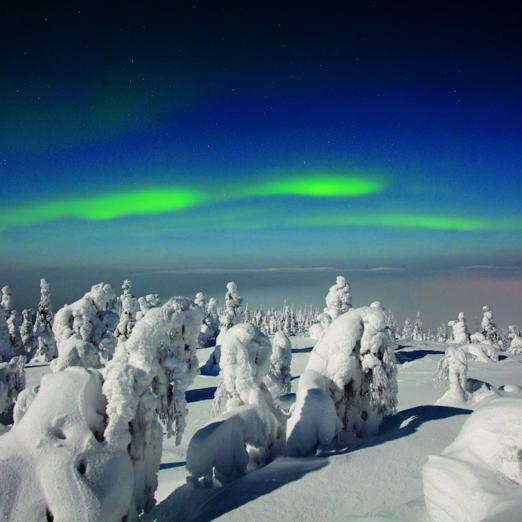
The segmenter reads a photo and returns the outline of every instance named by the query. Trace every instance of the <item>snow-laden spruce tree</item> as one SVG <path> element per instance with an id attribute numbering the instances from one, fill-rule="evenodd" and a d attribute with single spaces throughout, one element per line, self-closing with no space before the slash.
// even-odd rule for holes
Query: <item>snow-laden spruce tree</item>
<path id="1" fill-rule="evenodd" d="M 423 325 L 422 320 L 420 314 L 420 312 L 417 312 L 416 319 L 413 326 L 412 339 L 418 341 L 422 341 L 424 338 Z"/>
<path id="2" fill-rule="evenodd" d="M 496 344 L 500 344 L 500 337 L 497 331 L 496 324 L 493 318 L 493 315 L 489 305 L 484 305 L 482 308 L 483 312 L 483 316 L 481 322 L 482 334 L 489 343 Z"/>
<path id="3" fill-rule="evenodd" d="M 11 350 L 13 355 L 22 355 L 24 351 L 20 334 L 21 319 L 18 311 L 14 309 L 14 302 L 11 288 L 7 285 L 2 288 L 2 296 L 0 305 L 4 310 L 9 333 L 9 337 L 11 345 Z"/>
<path id="4" fill-rule="evenodd" d="M 467 386 L 467 373 L 468 369 L 467 358 L 467 353 L 459 347 L 455 347 L 449 346 L 444 357 L 439 362 L 435 377 L 435 384 L 449 383 L 449 391 L 440 399 L 445 402 L 460 403 L 466 401 L 468 397 Z"/>
<path id="5" fill-rule="evenodd" d="M 52 362 L 51 367 L 52 371 L 59 371 L 69 366 L 82 366 L 88 368 L 98 368 L 112 358 L 117 342 L 114 332 L 119 320 L 118 315 L 113 311 L 116 301 L 116 297 L 110 285 L 105 283 L 100 283 L 95 285 L 79 300 L 70 305 L 66 305 L 57 312 L 54 320 L 53 331 L 58 347 L 58 359 Z"/>
<path id="6" fill-rule="evenodd" d="M 459 312 L 457 320 L 453 320 L 448 322 L 448 326 L 452 327 L 452 342 L 459 344 L 467 344 L 470 340 L 470 336 L 468 327 L 466 323 L 465 316 L 463 312 Z"/>
<path id="7" fill-rule="evenodd" d="M 398 393 L 394 350 L 396 346 L 386 325 L 386 319 L 381 304 L 377 302 L 368 307 L 353 309 L 334 320 L 323 337 L 313 349 L 305 371 L 300 379 L 294 408 L 287 426 L 287 453 L 295 457 L 313 453 L 319 444 L 328 444 L 336 437 L 343 441 L 376 433 L 383 417 L 395 411 Z"/>
<path id="8" fill-rule="evenodd" d="M 413 335 L 413 326 L 410 321 L 408 317 L 406 317 L 405 320 L 402 330 L 402 335 L 400 336 L 404 339 L 411 339 Z"/>
<path id="9" fill-rule="evenodd" d="M 273 398 L 276 399 L 283 393 L 289 393 L 291 390 L 291 363 L 292 359 L 291 342 L 287 335 L 281 331 L 277 331 L 271 339 L 272 350 L 270 358 L 270 368 L 265 382 Z"/>
<path id="10" fill-rule="evenodd" d="M 202 310 L 189 299 L 176 297 L 166 302 L 163 306 L 150 309 L 136 324 L 129 338 L 120 342 L 113 358 L 104 370 L 103 392 L 107 399 L 107 413 L 109 420 L 105 434 L 106 443 L 114 450 L 129 451 L 134 471 L 133 502 L 135 506 L 135 512 L 148 511 L 155 505 L 154 494 L 157 487 L 157 476 L 162 452 L 163 424 L 169 436 L 175 436 L 176 445 L 181 442 L 187 411 L 185 392 L 199 369 L 196 353 L 197 339 L 202 318 Z"/>
<path id="11" fill-rule="evenodd" d="M 210 298 L 206 304 L 204 311 L 204 316 L 199 335 L 199 346 L 203 348 L 213 346 L 216 344 L 216 339 L 219 333 L 219 318 L 217 310 L 217 300 L 214 298 Z"/>
<path id="12" fill-rule="evenodd" d="M 0 362 L 6 362 L 10 360 L 13 356 L 13 352 L 6 317 L 6 312 L 4 308 L 0 306 Z"/>
<path id="13" fill-rule="evenodd" d="M 57 350 L 56 343 L 52 329 L 53 323 L 53 316 L 51 300 L 50 286 L 46 279 L 40 279 L 40 299 L 36 313 L 36 319 L 34 325 L 35 354 L 31 357 L 33 361 L 48 362 L 57 357 Z"/>
<path id="14" fill-rule="evenodd" d="M 515 355 L 522 355 L 522 337 L 519 330 L 518 326 L 514 325 L 509 325 L 508 330 L 507 339 L 509 343 L 507 350 L 510 354 Z"/>
<path id="15" fill-rule="evenodd" d="M 324 308 L 324 312 L 328 313 L 333 319 L 346 312 L 352 307 L 351 300 L 351 288 L 344 276 L 339 275 L 336 279 L 336 283 L 332 286 L 330 288 L 325 300 L 326 302 L 326 307 Z"/>
<path id="16" fill-rule="evenodd" d="M 22 316 L 23 320 L 20 329 L 20 334 L 23 348 L 24 352 L 29 359 L 34 355 L 35 343 L 34 330 L 34 326 L 32 317 L 34 313 L 34 309 L 24 309 L 22 312 Z"/>
<path id="17" fill-rule="evenodd" d="M 122 286 L 122 293 L 118 299 L 119 309 L 119 321 L 115 331 L 116 338 L 123 337 L 128 338 L 136 322 L 138 313 L 140 310 L 140 306 L 137 298 L 131 293 L 132 285 L 131 280 L 124 280 Z"/>
<path id="18" fill-rule="evenodd" d="M 447 340 L 447 325 L 443 323 L 444 324 L 441 324 L 437 330 L 436 339 L 437 342 L 441 343 L 445 343 Z"/>
<path id="19" fill-rule="evenodd" d="M 220 325 L 220 333 L 216 344 L 221 344 L 221 340 L 228 329 L 239 323 L 241 320 L 243 302 L 243 298 L 239 296 L 237 286 L 235 282 L 229 282 L 226 286 L 227 290 L 225 297 L 224 308 L 219 315 Z"/>
<path id="20" fill-rule="evenodd" d="M 190 480 L 194 485 L 217 486 L 226 484 L 246 473 L 267 463 L 282 452 L 285 438 L 285 415 L 275 407 L 271 395 L 263 381 L 268 373 L 272 349 L 269 339 L 255 326 L 249 323 L 241 323 L 230 328 L 223 337 L 221 348 L 221 369 L 222 381 L 218 386 L 213 404 L 213 415 L 217 416 L 216 420 L 198 430 L 190 441 L 187 451 L 187 468 L 191 475 Z"/>
<path id="21" fill-rule="evenodd" d="M 25 387 L 25 356 L 18 356 L 13 358 L 8 362 L 0 362 L 0 423 L 9 424 L 13 421 L 12 416 L 14 405 L 19 394 Z"/>

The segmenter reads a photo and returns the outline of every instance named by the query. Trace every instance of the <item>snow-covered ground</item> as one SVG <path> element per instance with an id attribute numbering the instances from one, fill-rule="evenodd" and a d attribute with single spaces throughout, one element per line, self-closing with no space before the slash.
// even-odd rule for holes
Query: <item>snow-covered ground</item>
<path id="1" fill-rule="evenodd" d="M 362 440 L 350 446 L 336 446 L 320 449 L 317 455 L 303 458 L 279 457 L 268 465 L 223 487 L 214 489 L 194 488 L 186 482 L 187 471 L 185 467 L 188 443 L 196 431 L 211 420 L 210 412 L 215 391 L 220 382 L 220 376 L 198 375 L 186 393 L 189 410 L 186 427 L 180 446 L 175 446 L 174 440 L 165 437 L 159 475 L 159 486 L 156 493 L 157 507 L 144 519 L 161 521 L 182 520 L 288 521 L 301 520 L 406 520 L 417 521 L 430 520 L 424 499 L 423 468 L 430 456 L 439 456 L 456 438 L 471 413 L 470 409 L 436 405 L 437 400 L 446 392 L 446 387 L 437 387 L 433 381 L 438 364 L 447 346 L 437 342 L 401 341 L 397 352 L 399 395 L 398 414 L 385 419 L 379 435 Z M 498 388 L 508 385 L 522 386 L 522 356 L 501 355 L 500 362 L 469 362 L 468 377 L 489 383 Z M 304 337 L 292 337 L 292 392 L 282 397 L 281 406 L 288 409 L 294 401 L 299 379 L 306 366 L 314 342 Z M 32 365 L 27 367 L 27 387 L 38 384 L 41 376 L 49 371 L 47 365 Z M 196 352 L 201 365 L 212 354 L 212 347 Z M 506 387 L 520 397 L 514 386 Z"/>

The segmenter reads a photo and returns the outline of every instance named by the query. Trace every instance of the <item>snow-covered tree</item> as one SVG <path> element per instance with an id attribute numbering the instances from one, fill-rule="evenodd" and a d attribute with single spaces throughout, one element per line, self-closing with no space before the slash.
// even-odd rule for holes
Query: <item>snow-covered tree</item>
<path id="1" fill-rule="evenodd" d="M 222 380 L 216 391 L 212 409 L 214 416 L 228 412 L 244 404 L 256 404 L 263 401 L 268 392 L 263 382 L 264 377 L 268 374 L 272 349 L 269 339 L 256 326 L 246 323 L 241 323 L 229 329 L 223 338 L 221 346 L 221 356 L 220 363 Z"/>
<path id="2" fill-rule="evenodd" d="M 169 300 L 163 306 L 150 309 L 136 324 L 129 338 L 119 343 L 115 355 L 104 371 L 105 381 L 102 391 L 107 398 L 107 412 L 109 420 L 104 436 L 109 446 L 120 451 L 129 451 L 134 469 L 134 484 L 133 497 L 136 512 L 149 511 L 154 505 L 154 493 L 157 487 L 157 473 L 161 457 L 163 433 L 162 422 L 169 436 L 175 435 L 176 444 L 180 443 L 185 424 L 187 411 L 185 392 L 199 369 L 196 353 L 197 339 L 202 318 L 202 310 L 189 299 L 176 297 Z"/>
<path id="3" fill-rule="evenodd" d="M 9 333 L 9 337 L 11 345 L 11 352 L 14 356 L 23 354 L 23 347 L 20 332 L 21 320 L 18 311 L 14 309 L 14 302 L 11 288 L 7 285 L 2 288 L 2 298 L 0 304 L 0 306 L 4 309 L 6 321 Z"/>
<path id="4" fill-rule="evenodd" d="M 52 363 L 51 368 L 55 371 L 59 371 L 69 366 L 82 366 L 88 368 L 98 368 L 111 359 L 117 343 L 114 332 L 119 320 L 118 316 L 113 310 L 115 305 L 116 297 L 110 285 L 105 283 L 100 283 L 93 286 L 81 299 L 70 305 L 65 305 L 56 315 L 53 326 L 53 331 L 58 347 L 58 359 Z"/>
<path id="5" fill-rule="evenodd" d="M 500 337 L 497 331 L 496 324 L 493 318 L 493 315 L 489 305 L 485 305 L 482 307 L 483 313 L 483 317 L 481 322 L 482 334 L 488 342 L 490 342 L 493 344 L 500 344 Z"/>
<path id="6" fill-rule="evenodd" d="M 316 317 L 318 321 L 310 326 L 309 330 L 309 334 L 312 339 L 317 341 L 321 339 L 331 324 L 332 323 L 332 319 L 329 313 L 323 312 Z"/>
<path id="7" fill-rule="evenodd" d="M 219 316 L 220 322 L 220 337 L 216 344 L 220 344 L 221 339 L 228 329 L 239 323 L 241 318 L 243 298 L 238 295 L 237 286 L 235 282 L 229 282 L 226 286 L 227 290 L 225 297 L 224 309 L 222 311 Z"/>
<path id="8" fill-rule="evenodd" d="M 326 302 L 326 307 L 324 308 L 324 312 L 328 313 L 333 319 L 346 312 L 352 307 L 351 300 L 351 288 L 344 276 L 339 275 L 336 279 L 336 283 L 332 286 L 330 288 L 325 300 Z"/>
<path id="9" fill-rule="evenodd" d="M 199 335 L 199 346 L 203 348 L 212 346 L 216 344 L 216 339 L 219 333 L 219 318 L 217 310 L 217 300 L 214 298 L 210 298 L 204 310 L 204 316 Z"/>
<path id="10" fill-rule="evenodd" d="M 25 353 L 30 358 L 33 354 L 35 346 L 34 327 L 32 318 L 34 311 L 33 309 L 23 309 L 22 314 L 23 320 L 20 329 L 20 333 L 23 349 Z"/>
<path id="11" fill-rule="evenodd" d="M 517 355 L 522 355 L 522 337 L 519 330 L 518 326 L 514 325 L 509 325 L 508 328 L 507 340 L 509 341 L 509 345 L 507 350 L 510 354 Z"/>
<path id="12" fill-rule="evenodd" d="M 149 294 L 145 296 L 138 299 L 140 309 L 137 313 L 137 319 L 141 319 L 146 313 L 148 311 L 153 308 L 160 307 L 161 305 L 161 301 L 158 293 L 153 294 Z"/>
<path id="13" fill-rule="evenodd" d="M 271 395 L 263 381 L 268 371 L 272 348 L 268 339 L 257 327 L 249 323 L 241 323 L 230 328 L 224 336 L 222 343 L 221 368 L 222 380 L 217 389 L 213 405 L 213 415 L 220 415 L 215 421 L 197 431 L 190 442 L 187 451 L 187 468 L 191 474 L 190 482 L 197 485 L 202 483 L 207 486 L 224 485 L 239 477 L 248 471 L 264 465 L 280 453 L 284 445 L 285 433 L 285 415 L 274 406 Z"/>
<path id="14" fill-rule="evenodd" d="M 444 357 L 439 362 L 436 373 L 435 380 L 435 384 L 449 383 L 449 389 L 444 399 L 451 399 L 456 402 L 466 402 L 468 395 L 466 390 L 467 384 L 467 372 L 468 368 L 466 352 L 459 347 L 455 347 L 449 346 Z"/>
<path id="15" fill-rule="evenodd" d="M 416 320 L 415 321 L 413 326 L 412 339 L 417 341 L 421 341 L 424 340 L 423 324 L 421 319 L 420 312 L 417 312 Z"/>
<path id="16" fill-rule="evenodd" d="M 18 356 L 13 358 L 8 362 L 0 362 L 0 423 L 8 424 L 12 422 L 12 414 L 14 405 L 18 395 L 25 387 L 25 356 Z"/>
<path id="17" fill-rule="evenodd" d="M 287 454 L 297 456 L 313 453 L 319 444 L 329 444 L 335 436 L 342 440 L 376 433 L 383 416 L 395 412 L 398 393 L 394 350 L 396 346 L 386 325 L 385 313 L 379 303 L 374 303 L 369 307 L 352 309 L 335 320 L 312 351 L 305 371 L 300 379 L 295 406 L 287 426 Z"/>
<path id="18" fill-rule="evenodd" d="M 35 349 L 36 351 L 32 359 L 34 361 L 48 362 L 57 357 L 57 352 L 56 343 L 52 329 L 53 321 L 53 316 L 49 283 L 44 279 L 40 279 L 40 300 L 38 305 L 34 327 Z"/>
<path id="19" fill-rule="evenodd" d="M 140 310 L 140 306 L 137 298 L 131 293 L 132 285 L 131 280 L 124 280 L 122 286 L 122 293 L 118 300 L 119 307 L 120 312 L 119 317 L 119 321 L 115 331 L 116 338 L 124 337 L 128 338 L 136 322 L 138 313 Z"/>
<path id="20" fill-rule="evenodd" d="M 413 335 L 413 326 L 410 321 L 408 317 L 406 317 L 402 330 L 402 335 L 400 336 L 404 339 L 411 339 Z"/>
<path id="21" fill-rule="evenodd" d="M 6 312 L 4 308 L 0 306 L 0 362 L 6 362 L 10 360 L 14 354 L 13 355 L 12 347 L 9 335 L 9 331 L 6 319 Z"/>
<path id="22" fill-rule="evenodd" d="M 271 393 L 274 399 L 278 398 L 281 393 L 289 393 L 291 390 L 291 363 L 292 357 L 291 344 L 290 340 L 284 332 L 278 331 L 273 336 L 271 340 L 272 350 L 270 358 L 270 366 L 268 375 L 265 382 Z"/>
<path id="23" fill-rule="evenodd" d="M 470 336 L 468 327 L 465 320 L 465 316 L 463 312 L 459 312 L 457 320 L 453 320 L 448 322 L 448 326 L 452 327 L 452 342 L 460 344 L 467 344 L 470 340 Z"/>
<path id="24" fill-rule="evenodd" d="M 447 325 L 443 323 L 439 327 L 437 331 L 436 338 L 437 342 L 444 343 L 447 341 Z"/>

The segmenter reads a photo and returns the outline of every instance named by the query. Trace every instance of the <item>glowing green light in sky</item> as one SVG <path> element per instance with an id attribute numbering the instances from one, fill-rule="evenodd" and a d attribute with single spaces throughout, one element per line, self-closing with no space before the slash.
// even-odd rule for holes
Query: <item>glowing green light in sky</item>
<path id="1" fill-rule="evenodd" d="M 338 176 L 322 175 L 313 176 L 309 175 L 304 177 L 285 179 L 267 182 L 253 187 L 249 193 L 253 195 L 267 196 L 270 195 L 292 195 L 318 197 L 353 197 L 366 195 L 380 192 L 385 189 L 385 185 L 382 181 L 361 177 Z"/>
<path id="2" fill-rule="evenodd" d="M 90 197 L 84 199 L 74 198 L 73 199 L 21 206 L 0 212 L 0 228 L 6 228 L 10 226 L 20 226 L 66 218 L 77 218 L 89 220 L 106 220 L 128 215 L 148 214 L 177 211 L 191 207 L 201 202 L 207 197 L 203 194 L 193 190 L 177 188 L 156 188 L 139 190 L 115 194 Z"/>

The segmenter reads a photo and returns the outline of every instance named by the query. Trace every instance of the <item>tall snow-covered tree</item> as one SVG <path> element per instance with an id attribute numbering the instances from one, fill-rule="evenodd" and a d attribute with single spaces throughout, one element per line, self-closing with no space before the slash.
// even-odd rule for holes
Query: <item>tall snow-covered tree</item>
<path id="1" fill-rule="evenodd" d="M 50 286 L 46 279 L 40 279 L 40 300 L 38 305 L 34 327 L 35 349 L 36 351 L 32 359 L 38 361 L 49 362 L 58 356 L 57 352 L 56 343 L 52 329 L 54 317 L 53 316 L 50 290 Z"/>
<path id="2" fill-rule="evenodd" d="M 500 344 L 500 337 L 497 331 L 496 324 L 493 318 L 493 315 L 489 305 L 485 305 L 482 307 L 483 313 L 483 317 L 481 322 L 482 334 L 485 338 L 485 339 L 493 344 Z"/>
<path id="3" fill-rule="evenodd" d="M 14 302 L 11 288 L 7 285 L 2 288 L 2 298 L 0 304 L 0 306 L 4 309 L 6 321 L 9 333 L 9 337 L 11 345 L 11 350 L 13 355 L 19 355 L 23 354 L 23 346 L 20 334 L 21 319 L 18 311 L 14 309 Z"/>
<path id="4" fill-rule="evenodd" d="M 241 321 L 243 298 L 239 296 L 237 286 L 235 282 L 229 282 L 226 286 L 227 290 L 225 297 L 224 309 L 221 312 L 219 317 L 220 321 L 220 333 L 217 344 L 219 344 L 222 337 L 226 332 L 229 329 Z"/>
<path id="5" fill-rule="evenodd" d="M 140 310 L 140 306 L 137 298 L 131 293 L 132 285 L 131 280 L 124 280 L 122 286 L 122 293 L 118 299 L 119 321 L 115 331 L 116 338 L 124 337 L 128 338 L 136 322 L 138 313 Z"/>
<path id="6" fill-rule="evenodd" d="M 6 312 L 4 308 L 0 305 L 0 362 L 7 362 L 14 356 L 7 323 L 6 316 Z"/>
<path id="7" fill-rule="evenodd" d="M 133 496 L 136 512 L 149 511 L 155 505 L 154 494 L 158 484 L 157 477 L 161 456 L 163 433 L 161 422 L 170 436 L 175 436 L 176 445 L 181 442 L 187 411 L 185 392 L 199 369 L 196 353 L 197 339 L 202 318 L 202 311 L 193 301 L 183 298 L 172 298 L 162 306 L 150 309 L 136 324 L 129 338 L 120 342 L 114 356 L 105 369 L 103 391 L 108 400 L 107 413 L 109 420 L 105 435 L 106 442 L 113 448 L 129 452 L 133 463 L 135 479 Z"/>
<path id="8" fill-rule="evenodd" d="M 424 339 L 423 325 L 422 320 L 420 314 L 420 312 L 417 312 L 416 320 L 415 321 L 413 326 L 412 339 L 418 341 L 420 341 Z"/>
<path id="9" fill-rule="evenodd" d="M 294 408 L 287 426 L 287 453 L 296 456 L 313 453 L 319 444 L 329 444 L 334 437 L 344 440 L 376 433 L 383 416 L 395 412 L 398 393 L 394 350 L 396 346 L 386 325 L 385 314 L 379 302 L 367 307 L 352 309 L 335 320 L 312 351 L 305 370 L 300 379 Z"/>
<path id="10" fill-rule="evenodd" d="M 268 375 L 265 382 L 271 393 L 274 399 L 278 398 L 281 393 L 289 393 L 291 390 L 291 363 L 292 359 L 291 342 L 287 335 L 281 331 L 277 331 L 271 339 L 272 351 L 270 357 L 270 365 Z"/>
<path id="11" fill-rule="evenodd" d="M 333 319 L 346 312 L 352 307 L 351 300 L 351 288 L 344 276 L 339 275 L 336 279 L 336 283 L 332 286 L 330 288 L 325 300 L 326 302 L 326 306 L 324 312 L 328 313 Z"/>
<path id="12" fill-rule="evenodd" d="M 20 328 L 20 334 L 24 351 L 26 355 L 30 358 L 34 355 L 35 343 L 34 330 L 34 326 L 32 318 L 34 311 L 33 309 L 24 309 L 22 312 L 22 318 L 23 316 L 22 324 Z"/>
<path id="13" fill-rule="evenodd" d="M 91 287 L 91 290 L 80 299 L 71 305 L 65 305 L 56 315 L 53 326 L 53 331 L 58 347 L 58 359 L 52 363 L 51 368 L 55 371 L 59 371 L 69 366 L 82 366 L 88 368 L 98 368 L 112 358 L 117 342 L 114 334 L 119 318 L 114 311 L 116 299 L 114 292 L 109 284 L 100 283 Z"/>

